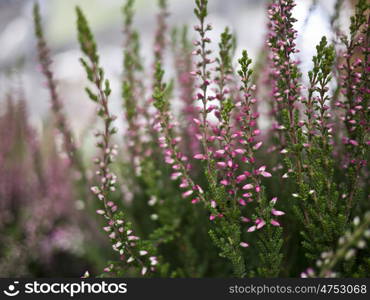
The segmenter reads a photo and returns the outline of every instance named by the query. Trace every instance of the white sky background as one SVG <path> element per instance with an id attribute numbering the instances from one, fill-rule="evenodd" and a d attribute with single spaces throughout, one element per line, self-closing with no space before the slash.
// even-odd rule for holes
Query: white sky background
<path id="1" fill-rule="evenodd" d="M 120 88 L 119 78 L 122 64 L 122 23 L 121 8 L 123 1 L 119 0 L 40 0 L 47 39 L 51 47 L 54 63 L 53 67 L 66 108 L 74 127 L 81 130 L 90 119 L 93 112 L 93 106 L 84 94 L 84 87 L 86 83 L 84 71 L 77 60 L 81 54 L 77 43 L 75 23 L 75 5 L 80 5 L 84 11 L 96 36 L 102 63 L 111 82 L 113 92 L 111 105 L 118 115 L 121 111 Z M 47 92 L 42 86 L 43 77 L 37 70 L 37 65 L 31 13 L 33 1 L 23 0 L 0 0 L 0 88 L 3 93 L 18 80 L 9 80 L 8 71 L 13 70 L 19 60 L 23 59 L 25 63 L 21 75 L 33 123 L 40 125 L 50 106 Z M 255 58 L 265 38 L 266 20 L 265 12 L 266 0 L 209 0 L 210 5 L 208 19 L 215 29 L 210 34 L 216 48 L 219 37 L 225 26 L 229 26 L 238 36 L 237 58 L 243 49 L 247 49 L 251 57 Z M 298 46 L 301 51 L 300 55 L 302 72 L 306 73 L 311 65 L 311 59 L 315 52 L 315 47 L 324 34 L 330 39 L 329 20 L 332 13 L 335 0 L 321 0 L 305 26 L 304 23 L 312 0 L 296 0 L 298 4 L 294 12 L 297 19 L 296 27 L 299 32 Z M 155 0 L 136 0 L 135 25 L 141 33 L 142 53 L 148 68 L 152 62 L 152 49 L 157 9 Z M 170 13 L 169 24 L 181 26 L 188 23 L 191 34 L 196 35 L 192 31 L 192 26 L 197 23 L 193 16 L 194 0 L 168 0 Z M 344 19 L 351 13 L 347 6 L 343 14 Z"/>

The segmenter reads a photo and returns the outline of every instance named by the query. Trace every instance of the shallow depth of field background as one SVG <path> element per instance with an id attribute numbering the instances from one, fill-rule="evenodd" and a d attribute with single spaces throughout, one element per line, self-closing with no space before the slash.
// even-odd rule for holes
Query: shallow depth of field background
<path id="1" fill-rule="evenodd" d="M 124 1 L 118 0 L 40 0 L 46 35 L 54 62 L 53 67 L 67 112 L 75 130 L 81 134 L 93 115 L 93 107 L 84 92 L 85 79 L 84 72 L 78 60 L 80 53 L 76 38 L 75 17 L 75 5 L 79 5 L 85 12 L 97 39 L 103 65 L 111 82 L 113 91 L 112 102 L 117 114 L 120 110 L 120 89 L 119 80 L 122 64 L 122 22 L 121 7 Z M 22 85 L 28 102 L 32 125 L 39 127 L 49 108 L 49 99 L 47 90 L 42 87 L 43 79 L 37 66 L 31 12 L 33 0 L 0 0 L 0 89 L 4 91 L 12 85 Z M 210 34 L 216 42 L 220 33 L 226 25 L 236 33 L 238 39 L 237 58 L 243 49 L 247 49 L 252 58 L 256 58 L 264 41 L 266 25 L 266 0 L 210 0 L 209 19 L 215 28 Z M 329 20 L 333 10 L 334 0 L 317 1 L 313 11 L 313 0 L 299 0 L 295 12 L 299 31 L 298 48 L 302 49 L 301 56 L 303 71 L 309 67 L 315 47 L 322 35 L 330 35 Z M 157 11 L 156 0 L 136 0 L 135 25 L 141 34 L 142 52 L 147 67 L 152 63 L 152 53 L 153 35 L 155 28 L 155 15 Z M 169 0 L 170 15 L 169 20 L 170 26 L 181 26 L 186 23 L 191 29 L 195 22 L 193 15 L 194 2 L 190 0 Z M 342 16 L 345 22 L 350 10 L 345 9 Z M 165 63 L 169 64 L 173 62 L 170 56 Z"/>

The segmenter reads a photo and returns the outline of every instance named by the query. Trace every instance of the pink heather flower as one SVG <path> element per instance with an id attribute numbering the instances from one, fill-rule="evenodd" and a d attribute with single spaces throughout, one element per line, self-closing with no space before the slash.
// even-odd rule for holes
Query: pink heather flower
<path id="1" fill-rule="evenodd" d="M 261 190 L 261 187 L 260 186 L 256 186 L 255 189 L 255 190 L 258 194 Z"/>
<path id="2" fill-rule="evenodd" d="M 105 226 L 107 227 L 103 227 L 103 230 L 107 232 L 109 232 L 113 229 L 109 226 Z"/>
<path id="3" fill-rule="evenodd" d="M 252 196 L 252 194 L 250 193 L 245 193 L 241 196 L 248 198 Z"/>
<path id="4" fill-rule="evenodd" d="M 216 207 L 216 203 L 213 199 L 211 202 L 211 207 L 214 208 Z"/>
<path id="5" fill-rule="evenodd" d="M 238 176 L 237 177 L 236 179 L 237 183 L 239 183 L 247 178 L 246 175 L 243 174 Z"/>
<path id="6" fill-rule="evenodd" d="M 260 229 L 266 225 L 264 224 L 266 224 L 264 220 L 261 219 L 258 223 L 256 228 L 259 229 Z"/>
<path id="7" fill-rule="evenodd" d="M 254 185 L 253 187 L 253 184 L 247 184 L 243 186 L 242 189 L 244 190 L 248 190 L 253 189 Z"/>
<path id="8" fill-rule="evenodd" d="M 215 154 L 219 155 L 223 155 L 225 152 L 226 151 L 221 149 L 216 151 L 215 150 Z"/>
<path id="9" fill-rule="evenodd" d="M 261 166 L 258 170 L 258 172 L 264 172 L 266 170 L 266 166 L 265 165 Z"/>
<path id="10" fill-rule="evenodd" d="M 194 188 L 194 190 L 196 190 L 201 194 L 205 193 L 204 192 L 202 188 L 198 185 L 195 185 Z"/>
<path id="11" fill-rule="evenodd" d="M 195 204 L 199 202 L 200 201 L 199 198 L 194 198 L 196 199 L 192 199 L 191 202 L 193 204 Z"/>
<path id="12" fill-rule="evenodd" d="M 255 129 L 253 132 L 253 135 L 257 136 L 260 135 L 261 131 L 259 129 Z"/>
<path id="13" fill-rule="evenodd" d="M 235 149 L 234 152 L 238 154 L 244 154 L 245 152 L 245 150 L 243 149 Z"/>
<path id="14" fill-rule="evenodd" d="M 90 188 L 93 193 L 95 194 L 99 194 L 100 193 L 100 189 L 96 186 L 94 186 Z"/>
<path id="15" fill-rule="evenodd" d="M 251 221 L 250 220 L 250 219 L 246 217 L 242 216 L 241 219 L 241 221 L 246 223 Z"/>
<path id="16" fill-rule="evenodd" d="M 181 172 L 176 172 L 171 174 L 171 179 L 174 180 L 178 179 L 182 174 Z"/>
<path id="17" fill-rule="evenodd" d="M 169 164 L 173 164 L 175 161 L 174 159 L 168 156 L 165 157 L 165 162 Z"/>
<path id="18" fill-rule="evenodd" d="M 143 267 L 141 271 L 141 275 L 144 276 L 145 275 L 147 271 L 147 267 Z"/>
<path id="19" fill-rule="evenodd" d="M 193 118 L 194 123 L 198 125 L 202 124 L 201 123 L 201 121 L 199 119 Z"/>
<path id="20" fill-rule="evenodd" d="M 142 251 L 139 251 L 139 253 L 141 256 L 145 256 L 148 252 L 144 250 L 140 250 Z"/>
<path id="21" fill-rule="evenodd" d="M 256 230 L 256 226 L 254 225 L 250 227 L 247 229 L 247 232 L 254 232 Z"/>
<path id="22" fill-rule="evenodd" d="M 278 198 L 277 197 L 273 197 L 270 202 L 272 205 L 275 205 L 277 201 Z"/>
<path id="23" fill-rule="evenodd" d="M 353 145 L 354 146 L 358 146 L 359 144 L 357 141 L 353 140 L 349 140 L 349 143 Z"/>
<path id="24" fill-rule="evenodd" d="M 280 226 L 280 223 L 277 221 L 273 219 L 271 219 L 270 223 L 272 224 L 270 225 L 276 226 Z"/>
<path id="25" fill-rule="evenodd" d="M 245 206 L 246 204 L 245 200 L 243 199 L 239 199 L 239 201 L 238 201 L 240 205 Z"/>
<path id="26" fill-rule="evenodd" d="M 209 220 L 212 221 L 216 218 L 215 217 L 214 215 L 210 215 Z"/>
<path id="27" fill-rule="evenodd" d="M 216 165 L 223 168 L 226 167 L 226 163 L 224 162 L 217 162 Z"/>
<path id="28" fill-rule="evenodd" d="M 193 158 L 196 159 L 201 160 L 205 160 L 206 159 L 205 155 L 201 154 L 196 154 L 196 156 L 195 154 Z"/>
<path id="29" fill-rule="evenodd" d="M 277 216 L 285 215 L 285 212 L 277 210 L 273 208 L 271 211 L 271 214 Z"/>
<path id="30" fill-rule="evenodd" d="M 196 139 L 200 141 L 201 139 L 202 141 L 203 136 L 202 135 L 197 133 L 198 134 L 195 134 Z"/>
<path id="31" fill-rule="evenodd" d="M 96 210 L 96 213 L 100 215 L 104 215 L 105 213 L 105 211 L 103 210 Z"/>
<path id="32" fill-rule="evenodd" d="M 186 180 L 182 180 L 181 184 L 179 186 L 180 188 L 184 188 L 189 186 L 189 184 Z"/>
<path id="33" fill-rule="evenodd" d="M 228 185 L 229 183 L 229 181 L 225 179 L 224 179 L 219 182 L 223 185 Z"/>
<path id="34" fill-rule="evenodd" d="M 264 171 L 260 174 L 264 177 L 271 177 L 272 176 L 271 173 Z"/>
<path id="35" fill-rule="evenodd" d="M 262 145 L 262 141 L 261 141 L 257 143 L 253 146 L 254 151 L 255 150 L 258 150 Z"/>
<path id="36" fill-rule="evenodd" d="M 245 248 L 250 246 L 249 245 L 249 244 L 245 242 L 242 242 L 241 241 L 240 246 Z"/>
<path id="37" fill-rule="evenodd" d="M 182 194 L 182 197 L 185 198 L 193 194 L 193 190 L 189 190 L 187 191 Z"/>
<path id="38" fill-rule="evenodd" d="M 232 160 L 228 160 L 227 164 L 229 168 L 232 168 L 233 167 L 233 163 Z"/>

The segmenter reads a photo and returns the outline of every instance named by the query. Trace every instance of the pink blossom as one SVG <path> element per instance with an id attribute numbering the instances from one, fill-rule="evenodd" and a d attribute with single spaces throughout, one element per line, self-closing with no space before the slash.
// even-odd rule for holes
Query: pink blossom
<path id="1" fill-rule="evenodd" d="M 285 212 L 277 210 L 273 208 L 271 211 L 271 214 L 277 216 L 285 215 Z"/>
<path id="2" fill-rule="evenodd" d="M 250 227 L 247 229 L 247 232 L 254 232 L 256 230 L 256 226 L 254 225 Z"/>
<path id="3" fill-rule="evenodd" d="M 186 192 L 182 193 L 182 197 L 185 198 L 193 194 L 193 190 L 187 190 L 189 191 L 184 191 Z"/>
<path id="4" fill-rule="evenodd" d="M 253 146 L 254 151 L 255 150 L 258 150 L 262 145 L 262 141 L 261 141 L 257 143 Z"/>
<path id="5" fill-rule="evenodd" d="M 260 174 L 264 177 L 271 177 L 272 176 L 271 173 L 264 171 Z"/>
<path id="6" fill-rule="evenodd" d="M 171 174 L 171 179 L 174 180 L 178 179 L 182 174 L 181 172 L 176 172 Z"/>
<path id="7" fill-rule="evenodd" d="M 244 190 L 248 190 L 253 189 L 254 185 L 253 187 L 253 184 L 247 184 L 243 186 L 242 189 Z"/>
<path id="8" fill-rule="evenodd" d="M 218 166 L 223 168 L 226 167 L 226 163 L 224 162 L 218 162 L 216 163 L 217 165 Z"/>
<path id="9" fill-rule="evenodd" d="M 216 151 L 215 150 L 215 154 L 219 155 L 223 155 L 225 152 L 226 151 L 221 149 Z"/>
<path id="10" fill-rule="evenodd" d="M 281 226 L 279 222 L 273 219 L 271 219 L 270 223 L 272 224 L 270 225 L 277 226 Z"/>
<path id="11" fill-rule="evenodd" d="M 358 146 L 359 144 L 357 141 L 353 140 L 349 140 L 349 143 L 353 145 L 354 146 Z"/>
<path id="12" fill-rule="evenodd" d="M 239 199 L 239 201 L 238 201 L 240 205 L 245 206 L 246 204 L 245 200 L 243 199 Z"/>
<path id="13" fill-rule="evenodd" d="M 220 181 L 221 184 L 227 186 L 225 185 L 229 185 L 229 181 L 225 179 L 224 179 Z"/>
<path id="14" fill-rule="evenodd" d="M 263 219 L 260 219 L 258 223 L 256 228 L 259 229 L 260 229 L 265 226 L 266 223 L 265 222 Z M 257 221 L 256 222 L 257 224 Z"/>
<path id="15" fill-rule="evenodd" d="M 201 160 L 205 160 L 206 158 L 206 156 L 202 154 L 196 154 L 196 156 L 195 154 L 193 158 L 196 159 Z"/>
<path id="16" fill-rule="evenodd" d="M 244 174 L 237 176 L 236 180 L 237 182 L 238 183 L 239 183 L 247 178 L 245 174 Z"/>
<path id="17" fill-rule="evenodd" d="M 241 219 L 241 221 L 246 223 L 251 221 L 250 220 L 250 219 L 246 217 L 242 216 Z"/>
<path id="18" fill-rule="evenodd" d="M 270 202 L 272 205 L 275 205 L 277 201 L 278 198 L 277 197 L 273 197 Z"/>
<path id="19" fill-rule="evenodd" d="M 245 152 L 245 150 L 243 149 L 235 149 L 234 152 L 238 154 L 244 154 Z"/>

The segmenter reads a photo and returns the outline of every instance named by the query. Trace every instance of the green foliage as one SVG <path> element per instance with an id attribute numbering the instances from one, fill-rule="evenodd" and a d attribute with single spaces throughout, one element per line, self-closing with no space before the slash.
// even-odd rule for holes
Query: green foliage
<path id="1" fill-rule="evenodd" d="M 208 0 L 196 0 L 195 3 L 197 7 L 194 10 L 194 12 L 198 19 L 202 22 L 204 21 L 208 14 L 208 10 L 207 8 L 208 4 Z"/>
<path id="2" fill-rule="evenodd" d="M 83 13 L 79 7 L 76 7 L 77 18 L 78 40 L 79 41 L 82 52 L 93 62 L 97 64 L 99 61 L 99 57 L 97 51 L 97 47 L 92 33 L 90 29 L 87 21 L 86 18 Z M 85 70 L 89 73 L 88 71 L 92 71 L 90 70 Z"/>

